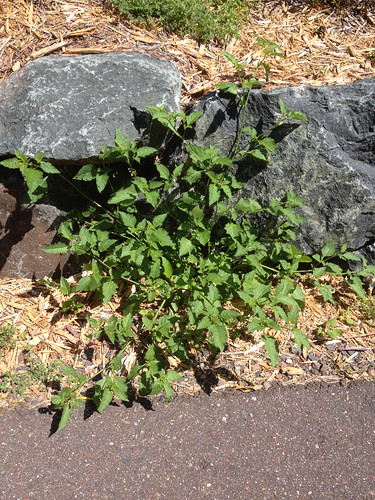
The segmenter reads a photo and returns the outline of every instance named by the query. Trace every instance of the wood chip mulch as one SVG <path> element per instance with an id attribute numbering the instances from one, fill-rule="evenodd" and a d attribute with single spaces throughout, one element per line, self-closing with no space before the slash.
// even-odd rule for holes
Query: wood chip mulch
<path id="1" fill-rule="evenodd" d="M 306 281 L 300 280 L 306 296 L 306 308 L 300 315 L 297 327 L 306 333 L 312 350 L 297 348 L 290 330 L 284 327 L 281 331 L 267 330 L 267 334 L 275 336 L 279 344 L 280 362 L 276 369 L 270 366 L 261 336 L 264 332 L 255 332 L 231 339 L 228 343 L 227 350 L 213 359 L 208 352 L 191 350 L 191 362 L 187 366 L 171 356 L 167 358 L 170 365 L 182 373 L 182 379 L 174 384 L 175 391 L 192 395 L 198 391 L 215 392 L 228 388 L 246 391 L 270 387 L 271 382 L 275 381 L 286 384 L 316 381 L 336 382 L 342 379 L 355 379 L 375 380 L 375 298 L 369 294 L 370 306 L 364 307 L 342 278 L 326 276 L 321 279 L 336 289 L 336 303 L 324 302 L 315 289 Z M 13 349 L 4 349 L 0 358 L 0 372 L 24 373 L 30 370 L 28 359 L 36 359 L 49 366 L 56 360 L 73 367 L 81 373 L 92 376 L 99 369 L 106 366 L 109 356 L 114 353 L 108 341 L 98 340 L 92 335 L 95 331 L 86 323 L 86 317 L 106 320 L 113 314 L 120 317 L 121 308 L 130 291 L 125 289 L 113 300 L 105 305 L 96 304 L 90 296 L 82 298 L 84 305 L 77 317 L 63 312 L 61 306 L 66 298 L 56 289 L 24 279 L 1 279 L 0 284 L 0 326 L 13 326 L 15 330 Z M 129 347 L 124 355 L 122 373 L 126 375 L 146 350 L 139 339 Z M 47 404 L 52 394 L 53 384 L 42 393 L 37 384 L 28 389 L 21 399 L 32 405 Z M 0 391 L 0 407 L 6 407 L 20 400 L 18 395 Z M 334 327 L 341 330 L 342 335 L 334 339 L 329 336 L 327 322 L 336 318 Z M 137 317 L 133 328 L 137 329 Z"/>
<path id="2" fill-rule="evenodd" d="M 249 76 L 260 55 L 254 34 L 278 43 L 286 58 L 270 61 L 271 70 L 269 83 L 261 73 L 264 89 L 302 85 L 337 85 L 375 76 L 375 9 L 368 1 L 363 9 L 332 9 L 311 1 L 293 0 L 260 2 L 250 11 L 248 25 L 243 29 L 238 40 L 234 39 L 225 48 L 214 43 L 200 44 L 194 40 L 165 33 L 162 29 L 144 29 L 123 20 L 116 10 L 100 0 L 0 0 L 0 82 L 19 70 L 29 61 L 51 54 L 67 56 L 115 51 L 135 52 L 170 61 L 181 73 L 183 84 L 181 106 L 188 106 L 222 80 L 235 80 L 233 69 L 220 52 L 224 49 L 249 64 Z M 182 379 L 175 384 L 176 392 L 218 391 L 228 388 L 247 390 L 266 388 L 274 381 L 286 384 L 322 380 L 332 383 L 343 378 L 375 380 L 375 298 L 369 296 L 371 306 L 364 309 L 342 278 L 324 278 L 339 291 L 336 305 L 322 301 L 315 290 L 305 283 L 306 307 L 297 326 L 306 333 L 312 347 L 311 351 L 297 348 L 288 329 L 268 332 L 277 338 L 280 348 L 280 364 L 274 370 L 269 364 L 261 338 L 262 332 L 231 340 L 226 351 L 212 360 L 208 353 L 192 351 L 192 364 L 190 368 L 181 366 L 172 358 L 168 358 L 171 365 L 182 370 Z M 57 359 L 88 374 L 105 365 L 111 350 L 110 344 L 89 337 L 93 332 L 84 320 L 85 316 L 105 319 L 118 312 L 127 291 L 105 306 L 96 305 L 89 298 L 78 318 L 60 312 L 63 298 L 59 292 L 25 279 L 1 279 L 0 284 L 0 326 L 15 325 L 15 347 L 9 350 L 3 349 L 0 358 L 0 375 L 8 370 L 14 373 L 28 371 L 27 355 L 48 365 Z M 31 406 L 47 405 L 52 393 L 51 386 L 45 393 L 36 385 L 30 387 L 21 398 Z M 133 345 L 122 361 L 125 374 L 137 360 L 139 346 Z M 11 407 L 21 397 L 13 394 L 0 392 L 0 407 Z M 328 320 L 337 318 L 335 326 L 344 333 L 333 340 L 326 334 Z"/>
<path id="3" fill-rule="evenodd" d="M 137 27 L 121 18 L 117 9 L 100 0 L 1 0 L 0 5 L 0 43 L 0 82 L 32 60 L 50 54 L 67 56 L 115 51 L 137 52 L 161 59 L 169 60 L 182 75 L 183 87 L 182 105 L 186 105 L 213 88 L 215 83 L 233 78 L 234 72 L 230 64 L 222 55 L 223 49 L 249 64 L 249 72 L 261 55 L 254 33 L 278 44 L 286 58 L 270 61 L 271 70 L 269 83 L 264 82 L 264 88 L 303 85 L 337 85 L 375 76 L 375 5 L 371 8 L 371 2 L 358 2 L 365 7 L 356 10 L 324 8 L 315 1 L 301 0 L 270 0 L 260 2 L 249 11 L 249 23 L 242 31 L 239 40 L 233 39 L 225 48 L 214 43 L 202 44 L 194 40 L 165 33 L 162 29 L 148 29 Z"/>

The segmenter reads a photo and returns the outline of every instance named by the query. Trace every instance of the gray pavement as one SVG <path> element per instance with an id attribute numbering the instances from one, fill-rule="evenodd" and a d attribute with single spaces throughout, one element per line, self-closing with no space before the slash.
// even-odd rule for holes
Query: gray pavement
<path id="1" fill-rule="evenodd" d="M 375 383 L 362 382 L 347 386 L 333 385 L 274 387 L 267 392 L 217 394 L 195 397 L 179 396 L 170 405 L 157 398 L 150 404 L 136 402 L 129 408 L 122 406 L 109 408 L 101 415 L 94 413 L 86 419 L 83 409 L 76 410 L 69 424 L 62 432 L 50 435 L 54 415 L 35 411 L 13 411 L 0 414 L 0 499 L 140 499 L 242 499 L 259 500 L 278 499 L 375 500 Z"/>

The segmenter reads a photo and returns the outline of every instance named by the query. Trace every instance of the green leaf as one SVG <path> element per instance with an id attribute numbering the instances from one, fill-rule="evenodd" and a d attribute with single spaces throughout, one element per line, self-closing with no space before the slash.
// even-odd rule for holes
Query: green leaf
<path id="1" fill-rule="evenodd" d="M 179 257 L 181 257 L 191 252 L 194 248 L 194 246 L 192 242 L 188 239 L 184 237 L 182 237 L 180 241 L 179 253 Z"/>
<path id="2" fill-rule="evenodd" d="M 228 93 L 232 95 L 236 96 L 238 92 L 238 87 L 235 83 L 231 82 L 222 82 L 215 85 L 219 90 L 225 93 Z"/>
<path id="3" fill-rule="evenodd" d="M 276 149 L 276 144 L 273 138 L 266 138 L 260 141 L 259 140 L 259 144 L 263 145 L 266 149 L 272 153 L 275 153 Z"/>
<path id="4" fill-rule="evenodd" d="M 56 432 L 58 432 L 64 428 L 67 424 L 71 417 L 73 412 L 73 406 L 72 402 L 69 401 L 64 407 L 59 423 L 58 427 Z"/>
<path id="5" fill-rule="evenodd" d="M 356 276 L 355 276 L 350 279 L 350 280 L 348 284 L 355 292 L 359 297 L 362 301 L 367 301 L 367 297 L 365 292 L 360 278 Z"/>
<path id="6" fill-rule="evenodd" d="M 186 126 L 189 127 L 190 127 L 202 116 L 203 112 L 204 111 L 194 111 L 187 115 L 186 118 Z"/>
<path id="7" fill-rule="evenodd" d="M 262 337 L 264 344 L 265 349 L 269 357 L 272 367 L 275 367 L 278 363 L 279 348 L 276 339 L 266 334 L 263 334 Z"/>
<path id="8" fill-rule="evenodd" d="M 29 194 L 34 192 L 37 188 L 42 186 L 42 185 L 45 180 L 41 171 L 30 167 L 23 171 L 23 174 L 24 178 L 29 190 Z"/>
<path id="9" fill-rule="evenodd" d="M 121 369 L 122 365 L 122 354 L 120 353 L 112 360 L 110 365 L 113 372 L 117 372 Z"/>
<path id="10" fill-rule="evenodd" d="M 92 291 L 97 289 L 99 284 L 95 278 L 94 275 L 89 275 L 81 278 L 78 283 L 76 287 L 76 291 Z"/>
<path id="11" fill-rule="evenodd" d="M 123 377 L 115 377 L 113 381 L 113 385 L 112 388 L 115 395 L 117 397 L 122 401 L 128 401 L 127 390 L 128 392 L 127 382 L 125 378 Z"/>
<path id="12" fill-rule="evenodd" d="M 137 194 L 135 186 L 131 186 L 131 188 L 123 188 L 118 190 L 108 201 L 109 204 L 117 204 L 126 201 L 132 202 L 136 199 Z"/>
<path id="13" fill-rule="evenodd" d="M 173 390 L 169 382 L 165 380 L 163 382 L 163 388 L 166 395 L 166 400 L 169 404 L 172 401 L 173 397 Z"/>
<path id="14" fill-rule="evenodd" d="M 164 179 L 168 180 L 170 176 L 170 172 L 168 168 L 165 166 L 159 163 L 156 163 L 156 167 L 158 171 L 161 178 Z"/>
<path id="15" fill-rule="evenodd" d="M 292 110 L 287 114 L 288 118 L 292 118 L 305 120 L 308 121 L 308 119 L 306 115 L 301 112 L 297 112 L 297 111 Z"/>
<path id="16" fill-rule="evenodd" d="M 7 159 L 0 162 L 0 165 L 10 169 L 19 169 L 20 167 L 20 162 L 18 158 L 9 158 L 11 159 Z"/>
<path id="17" fill-rule="evenodd" d="M 153 395 L 159 394 L 164 388 L 164 381 L 159 379 L 158 379 L 153 382 L 151 392 L 150 394 Z M 170 388 L 171 388 L 168 382 L 167 383 Z"/>
<path id="18" fill-rule="evenodd" d="M 222 352 L 224 350 L 227 340 L 227 331 L 226 326 L 222 324 L 217 324 L 215 323 L 210 325 L 208 329 L 211 334 L 212 334 L 212 344 Z"/>
<path id="19" fill-rule="evenodd" d="M 222 53 L 223 56 L 236 68 L 241 68 L 245 66 L 246 65 L 246 61 L 245 63 L 240 63 L 235 56 L 223 50 Z"/>
<path id="20" fill-rule="evenodd" d="M 69 282 L 62 276 L 61 275 L 60 282 L 60 287 L 61 293 L 65 296 L 66 296 L 70 295 L 70 291 L 71 293 Z"/>
<path id="21" fill-rule="evenodd" d="M 166 278 L 170 279 L 173 274 L 173 270 L 172 266 L 167 258 L 163 257 L 162 258 L 162 263 L 164 271 L 164 276 L 165 274 Z"/>
<path id="22" fill-rule="evenodd" d="M 142 368 L 142 366 L 135 364 L 131 369 L 128 376 L 129 378 L 129 380 L 131 380 L 137 376 Z"/>
<path id="23" fill-rule="evenodd" d="M 293 333 L 295 341 L 299 349 L 301 349 L 304 345 L 309 351 L 310 347 L 311 349 L 310 344 L 305 334 L 302 330 L 297 329 L 293 329 Z"/>
<path id="24" fill-rule="evenodd" d="M 43 251 L 47 253 L 54 254 L 64 254 L 68 252 L 69 248 L 69 246 L 65 243 L 59 242 L 43 248 Z"/>
<path id="25" fill-rule="evenodd" d="M 61 367 L 61 371 L 63 374 L 64 375 L 72 379 L 72 380 L 76 380 L 77 378 L 77 374 L 76 370 L 72 367 L 70 366 L 64 365 L 62 366 Z"/>
<path id="26" fill-rule="evenodd" d="M 52 174 L 59 174 L 60 172 L 54 165 L 49 162 L 42 162 L 40 163 L 40 167 L 45 173 Z"/>
<path id="27" fill-rule="evenodd" d="M 109 175 L 106 173 L 98 173 L 95 178 L 98 191 L 100 193 L 104 190 L 107 184 L 109 179 Z"/>
<path id="28" fill-rule="evenodd" d="M 223 320 L 227 322 L 236 318 L 242 316 L 242 313 L 229 309 L 224 309 L 220 314 L 220 316 Z"/>
<path id="29" fill-rule="evenodd" d="M 279 99 L 279 103 L 280 111 L 283 117 L 284 116 L 288 113 L 287 112 L 286 106 L 284 102 L 280 97 Z"/>
<path id="30" fill-rule="evenodd" d="M 258 202 L 252 199 L 248 198 L 241 198 L 234 207 L 235 210 L 241 211 L 245 213 L 253 213 L 258 212 L 262 210 L 262 208 Z"/>
<path id="31" fill-rule="evenodd" d="M 106 387 L 101 393 L 97 395 L 96 403 L 99 402 L 99 405 L 97 406 L 97 410 L 100 414 L 101 413 L 105 410 L 104 409 L 108 407 L 111 402 L 113 398 L 113 394 L 111 390 Z"/>
<path id="32" fill-rule="evenodd" d="M 113 281 L 108 281 L 103 284 L 102 288 L 103 302 L 104 304 L 110 301 L 115 293 L 117 289 L 117 285 L 118 284 Z"/>
<path id="33" fill-rule="evenodd" d="M 217 202 L 220 198 L 220 189 L 214 184 L 210 184 L 209 187 L 209 206 L 210 206 Z"/>
<path id="34" fill-rule="evenodd" d="M 137 156 L 138 158 L 142 158 L 153 155 L 153 154 L 157 152 L 156 148 L 144 146 L 146 147 L 140 147 L 137 151 Z"/>
<path id="35" fill-rule="evenodd" d="M 321 254 L 323 258 L 327 258 L 332 257 L 336 254 L 336 245 L 335 241 L 331 241 L 326 244 L 323 247 L 321 251 Z"/>
<path id="36" fill-rule="evenodd" d="M 167 231 L 161 228 L 159 228 L 155 230 L 151 232 L 150 231 L 149 237 L 150 241 L 157 242 L 155 243 L 159 243 L 160 246 L 169 247 L 167 246 L 171 247 L 174 245 Z"/>
<path id="37" fill-rule="evenodd" d="M 347 260 L 355 261 L 359 261 L 361 260 L 359 256 L 352 252 L 346 252 L 341 255 L 339 256 Z"/>
<path id="38" fill-rule="evenodd" d="M 94 179 L 96 175 L 96 167 L 92 164 L 88 164 L 83 166 L 73 178 L 75 180 L 77 180 L 90 181 Z"/>
<path id="39" fill-rule="evenodd" d="M 131 144 L 127 137 L 123 134 L 120 130 L 116 129 L 115 134 L 115 144 L 123 150 L 126 151 L 130 148 Z"/>
<path id="40" fill-rule="evenodd" d="M 173 382 L 171 381 L 176 381 L 180 379 L 181 379 L 181 375 L 177 372 L 173 370 L 168 370 L 167 373 L 167 377 L 166 375 L 167 380 Z"/>

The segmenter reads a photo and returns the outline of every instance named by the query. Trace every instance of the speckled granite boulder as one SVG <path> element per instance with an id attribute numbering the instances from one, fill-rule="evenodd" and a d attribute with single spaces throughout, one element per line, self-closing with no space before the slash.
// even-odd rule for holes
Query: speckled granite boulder
<path id="1" fill-rule="evenodd" d="M 288 110 L 292 109 L 305 113 L 309 122 L 298 121 L 278 127 L 271 135 L 277 143 L 277 149 L 268 165 L 249 158 L 236 165 L 235 174 L 245 185 L 243 194 L 256 199 L 262 204 L 268 204 L 272 196 L 281 200 L 289 189 L 307 200 L 301 212 L 306 218 L 299 235 L 299 245 L 309 253 L 317 251 L 329 240 L 334 240 L 340 245 L 346 243 L 351 250 L 358 250 L 375 264 L 375 77 L 343 86 L 325 87 L 301 87 L 277 89 L 272 91 L 253 90 L 246 112 L 245 124 L 256 128 L 259 133 L 268 129 L 280 118 L 279 97 L 284 101 Z M 232 97 L 216 92 L 208 95 L 191 110 L 203 110 L 203 116 L 197 122 L 192 140 L 195 144 L 218 147 L 225 154 L 230 154 L 236 141 L 240 124 L 238 104 Z M 180 163 L 184 158 L 183 150 L 177 147 L 171 154 L 171 163 Z"/>
<path id="2" fill-rule="evenodd" d="M 113 145 L 115 129 L 119 129 L 132 140 L 141 138 L 150 145 L 160 146 L 165 138 L 165 131 L 151 125 L 151 113 L 143 109 L 147 105 L 165 105 L 171 111 L 179 111 L 181 82 L 180 75 L 170 63 L 138 54 L 117 52 L 111 53 L 73 57 L 48 56 L 29 63 L 17 73 L 11 76 L 0 85 L 0 158 L 12 155 L 15 147 L 31 157 L 43 151 L 49 161 L 64 163 L 72 162 L 82 164 L 96 159 L 103 145 Z"/>

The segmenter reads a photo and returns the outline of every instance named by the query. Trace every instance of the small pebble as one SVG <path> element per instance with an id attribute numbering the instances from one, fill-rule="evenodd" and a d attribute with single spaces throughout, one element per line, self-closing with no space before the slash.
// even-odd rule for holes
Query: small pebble
<path id="1" fill-rule="evenodd" d="M 330 343 L 326 343 L 328 344 L 325 344 L 326 349 L 332 351 L 334 351 L 336 349 L 335 344 Z"/>
<path id="2" fill-rule="evenodd" d="M 318 357 L 312 353 L 310 352 L 308 355 L 308 359 L 311 361 L 317 361 L 318 359 Z"/>

